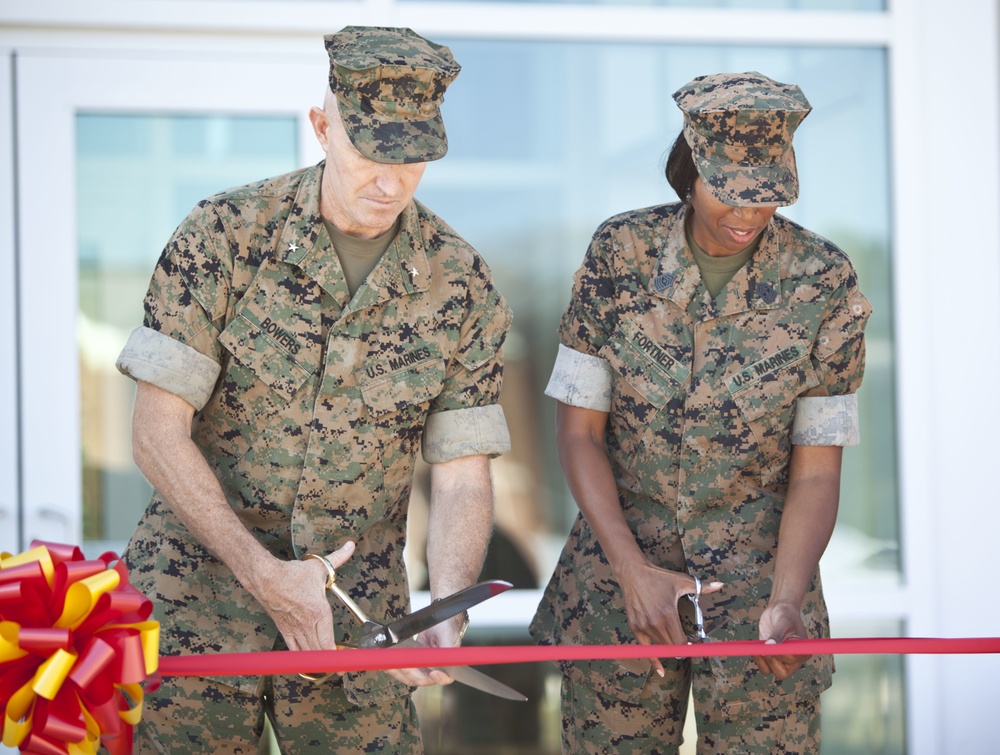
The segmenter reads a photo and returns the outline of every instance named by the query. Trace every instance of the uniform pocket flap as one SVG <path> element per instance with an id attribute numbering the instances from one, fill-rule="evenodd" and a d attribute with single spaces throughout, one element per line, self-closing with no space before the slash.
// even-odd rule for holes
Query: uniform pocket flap
<path id="1" fill-rule="evenodd" d="M 244 307 L 236 317 L 230 322 L 219 336 L 219 340 L 234 357 L 259 379 L 281 395 L 286 400 L 290 400 L 312 373 L 298 363 L 292 354 L 298 350 L 298 344 L 288 332 L 269 318 L 260 318 L 248 307 Z"/>
<path id="2" fill-rule="evenodd" d="M 729 377 L 728 386 L 734 400 L 747 420 L 753 420 L 788 406 L 800 395 L 819 384 L 819 379 L 812 366 L 808 344 L 800 340 L 763 358 Z"/>
<path id="3" fill-rule="evenodd" d="M 598 355 L 607 360 L 611 367 L 643 397 L 657 409 L 662 408 L 690 374 L 690 370 L 667 353 L 664 349 L 642 334 L 637 335 L 631 339 L 619 332 L 605 343 Z"/>
<path id="4" fill-rule="evenodd" d="M 372 415 L 377 416 L 403 410 L 408 406 L 426 403 L 441 393 L 445 377 L 444 361 L 436 349 L 430 346 L 423 346 L 404 354 L 370 363 L 355 373 L 364 401 Z"/>

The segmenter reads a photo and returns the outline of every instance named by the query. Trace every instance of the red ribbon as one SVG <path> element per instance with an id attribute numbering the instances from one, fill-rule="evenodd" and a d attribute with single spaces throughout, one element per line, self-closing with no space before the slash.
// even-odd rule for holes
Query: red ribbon
<path id="1" fill-rule="evenodd" d="M 792 640 L 779 644 L 766 644 L 761 641 L 737 641 L 682 645 L 634 645 L 612 646 L 588 645 L 427 648 L 348 649 L 333 651 L 285 651 L 204 655 L 165 656 L 160 659 L 160 673 L 164 675 L 197 676 L 268 675 L 320 672 L 340 672 L 463 665 L 486 665 L 565 660 L 595 660 L 599 659 L 785 655 L 790 654 L 973 654 L 1000 653 L 1000 638 L 867 638 Z"/>

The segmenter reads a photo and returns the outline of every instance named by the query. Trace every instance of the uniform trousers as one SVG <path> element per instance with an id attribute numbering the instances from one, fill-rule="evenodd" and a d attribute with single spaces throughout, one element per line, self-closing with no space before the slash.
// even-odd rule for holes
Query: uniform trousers
<path id="1" fill-rule="evenodd" d="M 691 660 L 664 660 L 665 677 L 661 679 L 654 671 L 643 688 L 641 698 L 634 703 L 607 696 L 564 676 L 562 687 L 562 734 L 563 752 L 567 755 L 676 755 L 682 742 L 691 680 Z M 735 754 L 746 755 L 819 755 L 821 738 L 820 723 L 820 701 L 817 697 L 798 702 L 778 703 L 764 711 L 755 711 L 753 715 L 724 716 L 719 709 L 702 709 L 696 705 L 695 718 L 698 734 L 697 755 Z"/>
<path id="2" fill-rule="evenodd" d="M 266 715 L 283 755 L 304 755 L 314 753 L 383 753 L 420 755 L 423 751 L 415 709 L 410 696 L 396 698 L 370 706 L 356 706 L 348 700 L 337 676 L 318 684 L 296 676 L 262 677 L 257 694 L 249 694 L 211 680 L 193 677 L 168 677 L 160 688 L 146 697 L 142 717 L 135 734 L 135 750 L 138 755 L 187 755 L 195 753 L 225 753 L 235 755 L 257 755 Z"/>

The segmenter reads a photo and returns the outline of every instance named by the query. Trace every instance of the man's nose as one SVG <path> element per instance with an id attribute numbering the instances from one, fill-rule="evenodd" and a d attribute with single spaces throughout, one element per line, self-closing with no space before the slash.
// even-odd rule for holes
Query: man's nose
<path id="1" fill-rule="evenodd" d="M 387 194 L 392 194 L 402 185 L 406 166 L 402 165 L 388 164 L 380 164 L 376 176 L 376 184 L 380 190 Z"/>

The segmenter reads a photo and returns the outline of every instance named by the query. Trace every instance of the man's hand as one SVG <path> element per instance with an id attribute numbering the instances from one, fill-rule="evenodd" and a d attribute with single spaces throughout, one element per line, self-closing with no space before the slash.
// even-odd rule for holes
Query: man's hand
<path id="1" fill-rule="evenodd" d="M 440 623 L 424 631 L 416 638 L 419 643 L 428 647 L 455 647 L 461 645 L 462 626 L 464 622 L 464 616 L 457 616 Z M 452 684 L 453 679 L 443 671 L 429 668 L 391 669 L 387 672 L 398 680 L 412 687 Z"/>
<path id="2" fill-rule="evenodd" d="M 272 559 L 255 572 L 253 583 L 247 587 L 273 620 L 290 650 L 327 650 L 336 649 L 333 618 L 325 587 L 328 576 L 325 566 L 317 560 L 289 561 Z M 326 556 L 326 560 L 335 568 L 344 565 L 354 552 L 355 544 L 349 540 L 344 546 Z"/>

